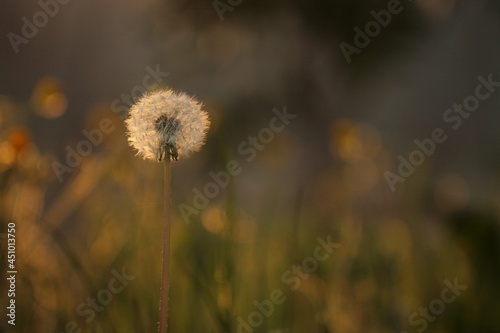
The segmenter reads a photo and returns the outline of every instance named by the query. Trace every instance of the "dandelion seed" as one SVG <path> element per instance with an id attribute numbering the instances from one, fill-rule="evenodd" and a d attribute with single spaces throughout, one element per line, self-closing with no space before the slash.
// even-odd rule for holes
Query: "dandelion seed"
<path id="1" fill-rule="evenodd" d="M 210 124 L 207 113 L 201 110 L 201 103 L 183 93 L 178 93 L 171 90 L 161 90 L 147 94 L 131 107 L 129 115 L 125 122 L 128 130 L 128 140 L 131 146 L 137 150 L 137 154 L 146 159 L 161 161 L 166 158 L 174 160 L 187 157 L 192 153 L 198 151 L 204 143 L 207 130 Z"/>

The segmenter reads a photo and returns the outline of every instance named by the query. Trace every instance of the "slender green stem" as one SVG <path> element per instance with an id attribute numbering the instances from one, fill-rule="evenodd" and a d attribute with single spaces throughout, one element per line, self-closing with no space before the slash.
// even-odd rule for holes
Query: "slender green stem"
<path id="1" fill-rule="evenodd" d="M 161 288 L 160 291 L 160 311 L 159 326 L 158 333 L 167 333 L 168 301 L 170 278 L 170 272 L 169 268 L 170 264 L 170 203 L 171 197 L 170 193 L 171 177 L 171 162 L 170 158 L 166 158 L 164 162 L 164 200 L 163 225 L 162 260 Z"/>

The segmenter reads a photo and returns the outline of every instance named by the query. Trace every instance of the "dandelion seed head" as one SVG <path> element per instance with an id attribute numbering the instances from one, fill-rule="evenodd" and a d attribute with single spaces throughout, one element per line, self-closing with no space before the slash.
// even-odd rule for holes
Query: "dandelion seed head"
<path id="1" fill-rule="evenodd" d="M 161 90 L 149 93 L 137 101 L 131 108 L 128 117 L 125 121 L 128 133 L 128 140 L 130 145 L 137 150 L 137 154 L 144 158 L 159 161 L 168 158 L 175 160 L 188 157 L 192 153 L 198 151 L 204 143 L 206 134 L 210 123 L 207 113 L 201 110 L 201 103 L 183 93 L 175 92 L 171 90 Z"/>

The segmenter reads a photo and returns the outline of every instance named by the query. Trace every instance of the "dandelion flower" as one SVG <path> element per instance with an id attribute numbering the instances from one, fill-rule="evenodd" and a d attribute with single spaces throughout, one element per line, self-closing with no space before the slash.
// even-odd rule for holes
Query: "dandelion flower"
<path id="1" fill-rule="evenodd" d="M 137 154 L 144 158 L 159 161 L 164 161 L 164 205 L 162 243 L 162 264 L 160 294 L 159 319 L 158 333 L 167 333 L 168 321 L 169 288 L 170 276 L 170 192 L 171 176 L 171 161 L 187 157 L 190 153 L 198 151 L 203 144 L 210 123 L 207 113 L 201 110 L 201 103 L 183 93 L 175 92 L 171 90 L 159 90 L 147 94 L 131 107 L 129 115 L 125 121 L 128 132 L 128 140 L 131 146 L 137 150 Z"/>
<path id="2" fill-rule="evenodd" d="M 185 94 L 169 90 L 161 90 L 152 92 L 144 96 L 131 107 L 129 115 L 125 122 L 128 130 L 128 140 L 131 146 L 137 150 L 137 154 L 146 159 L 161 161 L 166 158 L 174 160 L 187 157 L 192 153 L 198 151 L 204 143 L 206 134 L 210 123 L 207 113 L 201 110 L 201 103 Z"/>

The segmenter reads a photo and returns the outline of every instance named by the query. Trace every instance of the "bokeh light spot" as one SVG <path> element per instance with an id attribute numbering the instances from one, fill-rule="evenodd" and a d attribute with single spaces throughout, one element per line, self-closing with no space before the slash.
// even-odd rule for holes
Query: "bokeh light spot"
<path id="1" fill-rule="evenodd" d="M 67 110 L 67 99 L 63 91 L 60 81 L 52 77 L 45 77 L 38 81 L 31 99 L 32 106 L 37 114 L 46 118 L 50 118 L 51 119 L 59 117 Z"/>

